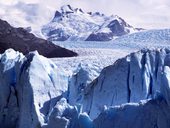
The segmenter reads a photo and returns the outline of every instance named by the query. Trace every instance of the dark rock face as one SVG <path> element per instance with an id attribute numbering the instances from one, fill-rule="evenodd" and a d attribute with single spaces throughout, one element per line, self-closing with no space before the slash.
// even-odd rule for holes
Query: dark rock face
<path id="1" fill-rule="evenodd" d="M 113 38 L 113 34 L 111 33 L 94 33 L 90 34 L 90 36 L 85 40 L 88 41 L 108 41 L 112 39 Z"/>
<path id="2" fill-rule="evenodd" d="M 74 9 L 69 5 L 65 5 L 67 6 L 63 6 L 61 9 L 63 14 L 64 13 L 69 14 L 70 13 L 74 13 Z"/>
<path id="3" fill-rule="evenodd" d="M 28 53 L 31 51 L 33 51 L 37 50 L 39 53 L 40 54 L 46 57 L 52 58 L 53 57 L 69 57 L 76 56 L 77 54 L 71 51 L 64 48 L 62 48 L 53 44 L 50 42 L 43 39 L 38 38 L 32 34 L 28 32 L 24 29 L 22 28 L 15 28 L 9 25 L 6 21 L 0 20 L 0 53 L 2 53 L 6 50 L 10 48 L 13 48 L 14 50 L 22 52 L 23 54 L 27 54 Z"/>
<path id="4" fill-rule="evenodd" d="M 117 20 L 116 19 L 112 21 L 106 26 L 112 31 L 110 32 L 97 32 L 90 34 L 88 38 L 87 37 L 86 41 L 108 41 L 112 40 L 114 36 L 120 36 L 130 33 L 130 32 L 129 30 L 125 30 L 125 27 L 130 27 L 128 28 L 132 27 L 126 23 L 123 19 L 119 19 L 122 21 L 121 23 Z M 99 15 L 99 13 L 97 13 L 95 14 Z"/>
<path id="5" fill-rule="evenodd" d="M 55 17 L 59 17 L 63 15 L 58 11 L 55 12 Z"/>
<path id="6" fill-rule="evenodd" d="M 102 32 L 98 31 L 89 35 L 89 37 L 85 40 L 88 41 L 109 41 L 113 39 L 115 37 L 119 37 L 130 33 L 130 29 L 133 29 L 138 31 L 145 30 L 143 29 L 138 29 L 134 28 L 123 20 L 123 19 L 117 16 L 118 19 L 115 19 L 110 22 L 107 26 L 107 28 L 109 28 L 111 32 Z M 94 13 L 97 15 L 102 15 L 100 16 L 104 15 L 99 13 L 99 12 Z M 129 29 L 126 29 L 127 28 Z"/>
<path id="7" fill-rule="evenodd" d="M 125 32 L 124 27 L 124 26 L 120 24 L 117 20 L 113 20 L 113 22 L 112 20 L 108 26 L 112 32 L 114 36 L 121 36 L 129 33 Z"/>
<path id="8" fill-rule="evenodd" d="M 57 30 L 53 30 L 48 33 L 49 39 L 47 40 L 54 41 L 65 41 L 71 36 L 66 34 L 65 35 L 64 31 L 60 29 L 55 29 Z M 57 38 L 56 39 L 56 37 L 57 37 Z"/>

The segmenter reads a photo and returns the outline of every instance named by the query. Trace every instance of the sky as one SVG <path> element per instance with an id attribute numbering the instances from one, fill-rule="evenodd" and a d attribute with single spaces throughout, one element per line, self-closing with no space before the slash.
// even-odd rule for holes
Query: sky
<path id="1" fill-rule="evenodd" d="M 98 11 L 103 13 L 107 15 L 113 15 L 111 14 L 117 15 L 121 17 L 130 24 L 135 27 L 139 27 L 143 28 L 148 29 L 170 28 L 170 0 L 0 0 L 0 18 L 4 19 L 8 21 L 12 24 L 18 26 L 16 25 L 27 26 L 32 25 L 35 27 L 40 26 L 49 22 L 49 21 L 54 15 L 55 11 L 59 9 L 62 5 L 66 5 L 69 4 L 74 7 L 81 8 L 85 11 Z"/>

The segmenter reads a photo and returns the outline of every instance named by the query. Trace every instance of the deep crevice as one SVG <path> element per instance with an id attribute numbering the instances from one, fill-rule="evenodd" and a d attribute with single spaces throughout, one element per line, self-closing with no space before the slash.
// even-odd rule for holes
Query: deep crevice
<path id="1" fill-rule="evenodd" d="M 150 73 L 150 80 L 148 93 L 147 98 L 148 100 L 149 96 L 152 96 L 152 92 L 153 84 L 153 79 L 151 75 Z"/>
<path id="2" fill-rule="evenodd" d="M 105 78 L 105 73 L 104 71 L 102 78 L 101 82 L 102 80 L 101 85 L 99 91 L 101 92 L 102 91 Z"/>
<path id="3" fill-rule="evenodd" d="M 90 103 L 89 111 L 87 112 L 89 116 L 90 114 L 93 102 L 93 99 L 94 95 L 93 97 L 94 93 L 94 86 L 91 87 L 93 87 L 92 90 L 92 96 L 91 94 L 92 97 Z"/>
<path id="4" fill-rule="evenodd" d="M 114 94 L 113 94 L 110 106 L 113 106 L 114 96 Z"/>
<path id="5" fill-rule="evenodd" d="M 141 73 L 142 79 L 142 92 L 145 87 L 144 86 L 145 77 L 144 76 L 145 72 L 146 68 L 145 70 L 146 58 L 146 54 L 145 52 L 142 56 L 141 64 L 142 66 L 142 75 Z"/>
<path id="6" fill-rule="evenodd" d="M 69 80 L 73 78 L 68 78 L 68 87 L 66 97 L 67 103 L 71 102 L 69 100 L 70 92 L 71 80 Z"/>
<path id="7" fill-rule="evenodd" d="M 18 93 L 16 89 L 16 87 L 14 87 L 14 94 L 16 98 L 17 102 L 17 107 L 19 107 L 19 100 Z"/>
<path id="8" fill-rule="evenodd" d="M 32 62 L 34 55 L 33 53 L 29 53 L 26 57 L 26 59 L 21 66 L 20 73 L 19 72 L 19 77 L 21 77 L 22 73 L 30 67 L 30 63 Z"/>
<path id="9" fill-rule="evenodd" d="M 155 76 L 155 77 L 157 81 L 158 72 L 159 62 L 159 56 L 160 58 L 159 53 L 160 52 L 156 51 L 155 62 L 155 74 L 154 72 Z"/>
<path id="10" fill-rule="evenodd" d="M 131 92 L 129 81 L 130 75 L 130 62 L 128 62 L 128 68 L 127 81 L 127 102 L 129 103 L 130 102 Z"/>

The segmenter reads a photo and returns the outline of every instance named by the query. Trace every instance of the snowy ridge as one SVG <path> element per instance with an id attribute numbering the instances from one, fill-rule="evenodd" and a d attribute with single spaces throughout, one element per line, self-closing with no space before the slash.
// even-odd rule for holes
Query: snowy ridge
<path id="1" fill-rule="evenodd" d="M 66 5 L 61 7 L 61 11 L 56 11 L 54 19 L 48 24 L 43 26 L 42 31 L 42 33 L 51 41 L 63 41 L 68 40 L 75 41 L 79 40 L 98 41 L 106 41 L 111 40 L 117 37 L 130 33 L 136 32 L 139 30 L 134 28 L 128 24 L 121 18 L 115 15 L 109 16 L 107 16 L 98 12 L 94 13 L 91 12 L 89 13 L 84 12 L 83 10 L 78 8 L 74 8 L 69 5 Z"/>

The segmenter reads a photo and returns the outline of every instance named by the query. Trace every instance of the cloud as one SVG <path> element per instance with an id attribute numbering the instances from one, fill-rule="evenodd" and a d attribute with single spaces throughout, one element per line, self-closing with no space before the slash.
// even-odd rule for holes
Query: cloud
<path id="1" fill-rule="evenodd" d="M 170 12 L 170 1 L 168 0 L 47 0 L 23 0 L 0 0 L 0 17 L 3 18 L 7 19 L 14 24 L 18 23 L 19 24 L 24 26 L 28 26 L 30 24 L 34 26 L 34 27 L 43 25 L 51 20 L 55 12 L 55 10 L 59 9 L 62 5 L 69 4 L 73 6 L 74 7 L 79 7 L 86 11 L 97 11 L 102 12 L 108 15 L 110 15 L 115 14 L 120 16 L 125 19 L 128 23 L 136 27 L 151 28 L 170 28 L 170 14 L 167 12 Z M 12 20 L 13 17 L 13 22 Z"/>

